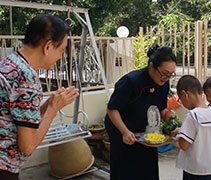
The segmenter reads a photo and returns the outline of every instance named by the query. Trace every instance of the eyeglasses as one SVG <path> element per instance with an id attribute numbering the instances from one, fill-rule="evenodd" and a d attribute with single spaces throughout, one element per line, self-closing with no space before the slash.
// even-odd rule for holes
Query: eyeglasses
<path id="1" fill-rule="evenodd" d="M 183 94 L 176 94 L 178 95 L 178 99 L 177 102 L 181 104 L 182 104 L 182 99 L 181 101 L 182 95 Z M 183 90 L 188 94 L 189 94 L 191 93 L 187 90 Z"/>
<path id="2" fill-rule="evenodd" d="M 177 103 L 178 102 L 180 104 L 182 104 L 182 99 L 181 101 L 182 95 L 178 95 Z"/>
<path id="3" fill-rule="evenodd" d="M 170 75 L 162 74 L 158 69 L 157 67 L 156 69 L 160 75 L 160 79 L 162 80 L 174 78 L 176 75 L 176 73 L 174 72 Z"/>

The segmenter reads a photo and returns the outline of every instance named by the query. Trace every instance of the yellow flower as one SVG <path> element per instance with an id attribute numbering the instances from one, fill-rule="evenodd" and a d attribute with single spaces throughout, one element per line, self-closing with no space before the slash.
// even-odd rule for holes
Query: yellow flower
<path id="1" fill-rule="evenodd" d="M 151 142 L 157 143 L 161 143 L 165 140 L 165 136 L 161 134 L 157 133 L 148 133 L 146 136 L 145 140 Z"/>

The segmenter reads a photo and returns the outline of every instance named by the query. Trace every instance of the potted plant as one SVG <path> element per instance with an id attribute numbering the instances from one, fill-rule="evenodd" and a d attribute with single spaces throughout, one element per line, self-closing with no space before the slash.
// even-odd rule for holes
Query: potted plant
<path id="1" fill-rule="evenodd" d="M 104 124 L 98 123 L 94 123 L 89 125 L 89 130 L 92 134 L 92 136 L 87 139 L 91 140 L 102 140 L 104 132 L 105 132 L 105 129 Z"/>

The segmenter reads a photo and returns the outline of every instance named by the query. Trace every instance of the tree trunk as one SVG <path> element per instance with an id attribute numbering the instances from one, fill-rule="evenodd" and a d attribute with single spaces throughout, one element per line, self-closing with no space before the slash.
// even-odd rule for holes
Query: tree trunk
<path id="1" fill-rule="evenodd" d="M 67 6 L 71 6 L 71 0 L 66 0 Z"/>

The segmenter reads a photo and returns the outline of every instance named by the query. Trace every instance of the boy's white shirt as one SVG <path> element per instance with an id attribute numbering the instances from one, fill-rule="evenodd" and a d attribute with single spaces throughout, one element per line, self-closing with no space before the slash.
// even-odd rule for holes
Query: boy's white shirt
<path id="1" fill-rule="evenodd" d="M 186 151 L 180 150 L 177 160 L 176 165 L 176 167 L 180 168 L 187 172 L 191 174 L 200 175 L 211 175 L 211 108 L 198 108 L 188 111 L 186 115 L 181 128 L 178 134 L 177 133 L 177 138 L 181 137 L 183 138 L 191 144 L 189 148 Z"/>

